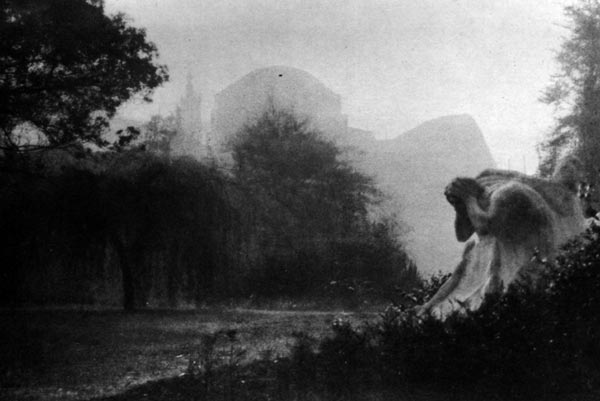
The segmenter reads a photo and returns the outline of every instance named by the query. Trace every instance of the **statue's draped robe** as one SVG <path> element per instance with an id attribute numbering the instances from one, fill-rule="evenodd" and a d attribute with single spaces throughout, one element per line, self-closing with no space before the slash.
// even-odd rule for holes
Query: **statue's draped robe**
<path id="1" fill-rule="evenodd" d="M 458 240 L 466 242 L 462 257 L 451 277 L 421 309 L 440 317 L 446 317 L 450 312 L 464 308 L 472 310 L 479 308 L 486 293 L 501 291 L 517 279 L 525 279 L 525 283 L 534 283 L 544 260 L 553 261 L 559 246 L 585 229 L 585 221 L 577 193 L 558 183 L 531 177 L 515 172 L 486 170 L 475 179 L 484 189 L 484 193 L 476 200 L 483 211 L 492 211 L 489 228 L 483 232 L 477 233 L 463 203 L 455 205 L 456 213 L 455 227 Z"/>

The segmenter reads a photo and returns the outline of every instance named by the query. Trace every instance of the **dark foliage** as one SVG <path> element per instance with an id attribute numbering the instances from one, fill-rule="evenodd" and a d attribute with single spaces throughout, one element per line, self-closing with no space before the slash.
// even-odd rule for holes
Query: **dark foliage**
<path id="1" fill-rule="evenodd" d="M 232 143 L 236 181 L 244 194 L 244 212 L 243 217 L 254 230 L 248 234 L 249 246 L 257 257 L 253 262 L 256 270 L 247 272 L 246 287 L 240 289 L 240 293 L 260 297 L 280 297 L 331 298 L 346 299 L 356 306 L 367 300 L 389 300 L 397 290 L 413 288 L 419 280 L 416 270 L 398 240 L 396 228 L 391 220 L 373 220 L 369 215 L 369 209 L 376 205 L 381 195 L 370 178 L 357 171 L 342 159 L 342 153 L 335 144 L 325 139 L 323 134 L 310 128 L 309 122 L 300 120 L 293 113 L 272 107 L 254 123 L 242 129 Z"/>
<path id="2" fill-rule="evenodd" d="M 177 300 L 200 301 L 211 295 L 217 267 L 221 262 L 227 242 L 223 239 L 232 212 L 225 195 L 225 179 L 213 170 L 189 159 L 170 159 L 135 150 L 118 153 L 91 153 L 80 151 L 58 151 L 22 157 L 19 172 L 3 173 L 0 203 L 2 224 L 9 236 L 0 246 L 3 261 L 1 287 L 2 302 L 59 303 L 115 303 L 122 297 L 124 306 L 129 309 L 145 305 L 152 300 L 174 305 Z"/>
<path id="3" fill-rule="evenodd" d="M 78 142 L 87 142 L 102 146 L 109 145 L 102 135 L 117 107 L 138 93 L 147 101 L 152 90 L 163 83 L 168 77 L 165 66 L 155 64 L 157 51 L 154 45 L 146 40 L 145 30 L 129 26 L 125 15 L 105 16 L 101 0 L 67 0 L 1 0 L 0 5 L 0 145 L 5 151 L 19 151 L 58 146 Z M 127 137 L 131 132 L 121 132 Z"/>
<path id="4" fill-rule="evenodd" d="M 596 184 L 600 183 L 598 174 L 600 143 L 600 77 L 597 72 L 600 62 L 600 3 L 596 0 L 581 0 L 565 8 L 565 14 L 569 21 L 569 35 L 565 38 L 557 56 L 559 71 L 554 75 L 552 84 L 547 88 L 542 101 L 556 107 L 557 115 L 555 128 L 540 146 L 541 160 L 539 169 L 542 175 L 550 175 L 554 170 L 557 162 L 565 151 L 575 153 L 582 161 L 588 171 L 589 178 Z"/>

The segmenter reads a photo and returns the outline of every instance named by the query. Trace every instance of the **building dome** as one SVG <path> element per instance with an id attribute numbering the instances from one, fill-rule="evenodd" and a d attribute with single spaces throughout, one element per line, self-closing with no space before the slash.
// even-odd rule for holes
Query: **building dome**
<path id="1" fill-rule="evenodd" d="M 344 134 L 347 129 L 347 118 L 341 112 L 341 98 L 312 75 L 302 70 L 290 67 L 280 66 L 273 66 L 253 71 L 236 81 L 215 96 L 215 104 L 211 119 L 213 133 L 223 145 L 244 126 L 261 116 L 268 107 L 272 106 L 294 112 L 300 118 L 306 118 L 311 125 L 325 134 L 333 137 Z"/>

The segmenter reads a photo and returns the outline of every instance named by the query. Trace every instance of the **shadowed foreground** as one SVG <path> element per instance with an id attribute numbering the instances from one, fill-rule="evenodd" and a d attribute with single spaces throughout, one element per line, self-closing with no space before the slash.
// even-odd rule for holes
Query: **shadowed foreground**
<path id="1" fill-rule="evenodd" d="M 236 330 L 236 345 L 245 350 L 242 362 L 259 359 L 266 354 L 271 360 L 285 355 L 293 341 L 292 334 L 298 330 L 320 338 L 329 333 L 330 324 L 336 314 L 332 312 L 268 312 L 212 309 L 203 311 L 147 311 L 130 314 L 116 311 L 38 311 L 0 312 L 0 399 L 18 399 L 39 400 L 60 399 L 75 400 L 114 395 L 149 381 L 177 377 L 186 372 L 189 362 L 197 353 L 204 334 L 224 330 Z M 148 384 L 132 392 L 143 394 L 155 393 L 154 389 L 187 389 L 183 378 Z M 174 393 L 168 397 L 155 399 L 176 399 Z"/>
<path id="2" fill-rule="evenodd" d="M 479 401 L 492 399 L 506 401 L 512 398 L 501 397 L 491 388 L 470 389 L 458 386 L 429 386 L 426 377 L 421 384 L 407 382 L 399 386 L 381 386 L 372 380 L 377 374 L 372 362 L 377 352 L 367 351 L 372 348 L 351 327 L 364 327 L 363 322 L 375 323 L 381 320 L 376 313 L 346 314 L 331 312 L 295 312 L 214 309 L 198 311 L 177 311 L 167 310 L 126 313 L 114 311 L 84 311 L 78 310 L 0 312 L 0 400 L 154 400 L 158 401 L 197 400 L 397 400 L 430 401 L 454 399 Z M 577 400 L 595 400 L 596 395 L 578 395 Z M 573 399 L 545 394 L 544 400 Z M 313 352 L 318 346 L 326 356 L 320 357 Z M 332 336 L 338 340 L 323 340 Z"/>

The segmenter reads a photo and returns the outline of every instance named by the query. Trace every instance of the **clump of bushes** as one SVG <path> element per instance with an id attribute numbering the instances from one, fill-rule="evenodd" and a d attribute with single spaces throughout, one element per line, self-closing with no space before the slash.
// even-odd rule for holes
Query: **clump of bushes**
<path id="1" fill-rule="evenodd" d="M 377 323 L 357 329 L 344 322 L 336 322 L 332 336 L 313 349 L 303 348 L 311 357 L 298 352 L 292 354 L 291 366 L 302 360 L 312 360 L 310 370 L 321 389 L 343 389 L 350 392 L 368 388 L 411 388 L 419 386 L 457 394 L 497 395 L 507 398 L 542 398 L 567 393 L 592 393 L 600 388 L 600 275 L 600 228 L 592 227 L 585 234 L 568 244 L 554 265 L 548 267 L 541 288 L 534 289 L 526 284 L 514 284 L 505 294 L 487 298 L 480 310 L 461 315 L 455 314 L 443 322 L 430 317 L 418 317 L 414 311 L 400 307 L 388 308 Z M 434 288 L 439 278 L 423 288 Z"/>

